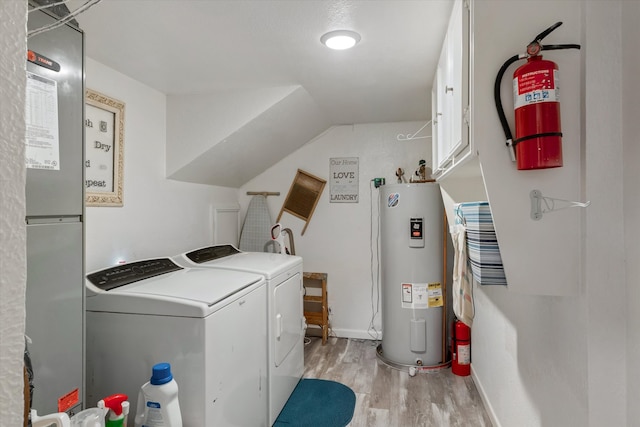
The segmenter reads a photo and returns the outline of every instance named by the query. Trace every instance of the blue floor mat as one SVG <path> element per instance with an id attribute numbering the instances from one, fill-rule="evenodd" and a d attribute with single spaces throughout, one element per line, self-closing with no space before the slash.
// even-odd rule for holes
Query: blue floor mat
<path id="1" fill-rule="evenodd" d="M 293 426 L 306 427 L 344 427 L 351 421 L 354 411 L 356 398 L 354 393 L 349 387 L 337 382 L 319 379 L 302 379 L 296 387 L 275 422 L 273 427 L 289 427 Z"/>

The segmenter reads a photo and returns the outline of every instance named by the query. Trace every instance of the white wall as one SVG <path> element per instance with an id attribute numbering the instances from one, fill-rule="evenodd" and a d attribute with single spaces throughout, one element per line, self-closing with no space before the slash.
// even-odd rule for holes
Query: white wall
<path id="1" fill-rule="evenodd" d="M 290 94 L 295 90 L 297 86 L 286 86 L 237 91 L 221 91 L 213 93 L 199 94 L 169 95 L 167 105 L 167 173 L 171 175 L 220 142 Z"/>
<path id="2" fill-rule="evenodd" d="M 585 61 L 585 127 L 586 135 L 585 184 L 587 196 L 593 204 L 586 211 L 585 262 L 584 266 L 587 303 L 587 320 L 588 342 L 587 365 L 589 426 L 614 425 L 627 425 L 626 410 L 626 327 L 624 227 L 623 167 L 622 110 L 622 85 L 621 6 L 624 1 L 585 1 Z M 638 86 L 632 83 L 628 89 Z"/>
<path id="3" fill-rule="evenodd" d="M 419 159 L 426 159 L 428 166 L 431 162 L 430 139 L 398 142 L 396 138 L 398 134 L 412 134 L 420 128 L 425 122 L 406 122 L 402 123 L 348 125 L 333 127 L 240 188 L 239 196 L 243 218 L 250 200 L 245 191 L 279 191 L 281 195 L 267 198 L 273 222 L 275 222 L 298 168 L 329 181 L 329 159 L 336 157 L 359 157 L 359 203 L 329 203 L 330 185 L 326 186 L 304 236 L 300 235 L 304 222 L 294 216 L 284 213 L 280 223 L 293 230 L 296 253 L 304 258 L 304 271 L 328 273 L 328 298 L 332 314 L 330 319 L 333 332 L 339 337 L 372 338 L 369 334 L 369 323 L 372 317 L 371 239 L 370 235 L 372 217 L 376 228 L 378 190 L 374 188 L 371 179 L 384 176 L 387 183 L 396 183 L 395 171 L 400 167 L 404 168 L 408 178 L 417 168 Z M 382 329 L 379 315 L 375 322 L 377 330 Z M 374 199 L 373 208 L 371 201 L 372 195 Z"/>
<path id="4" fill-rule="evenodd" d="M 475 316 L 472 332 L 472 367 L 475 381 L 488 403 L 489 410 L 497 425 L 537 426 L 546 425 L 582 426 L 587 424 L 587 337 L 584 295 L 579 289 L 580 231 L 580 213 L 577 209 L 547 214 L 540 222 L 530 220 L 529 190 L 539 189 L 547 196 L 578 200 L 580 196 L 580 52 L 574 50 L 544 56 L 559 63 L 563 104 L 563 129 L 566 134 L 565 167 L 553 170 L 535 171 L 517 171 L 509 160 L 493 98 L 493 86 L 499 67 L 512 55 L 523 51 L 534 36 L 557 21 L 566 22 L 544 41 L 550 43 L 580 43 L 581 25 L 580 19 L 581 1 L 557 1 L 552 8 L 541 8 L 538 1 L 480 1 L 474 3 L 474 40 L 475 58 L 472 94 L 474 113 L 472 136 L 477 148 L 499 240 L 509 240 L 510 246 L 501 245 L 509 287 L 474 286 Z M 539 282 L 545 294 L 554 294 L 551 284 L 572 289 L 570 297 L 538 296 L 534 293 Z M 503 89 L 508 89 L 511 74 L 520 63 L 511 67 L 503 79 Z M 508 95 L 502 94 L 508 117 L 512 117 Z M 532 288 L 532 296 L 515 290 Z M 495 34 L 496 23 L 500 23 L 499 38 Z M 558 277 L 570 278 L 570 284 Z M 553 262 L 546 262 L 551 254 Z"/>
<path id="5" fill-rule="evenodd" d="M 0 2 L 0 63 L 0 157 L 0 245 L 0 426 L 21 426 L 23 422 L 23 371 L 25 316 L 26 261 L 25 193 L 25 167 L 24 154 L 25 132 L 25 104 L 26 76 L 25 54 L 27 46 L 26 34 L 27 2 Z"/>
<path id="6" fill-rule="evenodd" d="M 630 279 L 638 275 L 638 260 L 637 128 L 637 59 L 631 57 L 623 68 L 621 41 L 631 47 L 638 39 L 637 29 L 631 28 L 639 18 L 637 5 L 623 1 L 557 1 L 552 11 L 564 12 L 568 9 L 582 20 L 577 24 L 582 45 L 580 71 L 567 73 L 567 61 L 571 70 L 575 63 L 564 57 L 572 55 L 557 52 L 554 60 L 560 64 L 563 99 L 580 96 L 581 131 L 579 176 L 584 198 L 593 204 L 579 215 L 582 226 L 572 231 L 571 239 L 578 239 L 582 266 L 577 273 L 580 279 L 578 289 L 573 295 L 561 297 L 521 295 L 508 288 L 475 286 L 476 317 L 474 321 L 472 351 L 473 376 L 497 425 L 510 426 L 564 425 L 571 426 L 632 425 L 638 414 L 636 404 L 638 387 L 631 378 L 638 373 L 632 362 L 640 354 L 633 329 L 640 319 L 638 295 Z M 475 2 L 476 31 L 482 31 L 484 41 L 496 22 L 520 23 L 523 16 L 533 19 L 543 14 L 538 1 L 482 1 Z M 491 141 L 486 135 L 500 130 L 492 100 L 478 101 L 476 105 L 485 105 L 475 111 L 484 133 L 480 146 L 480 160 L 485 171 L 486 150 L 481 147 Z M 494 64 L 493 71 L 484 63 L 476 63 L 475 85 L 490 84 L 500 64 Z M 548 38 L 549 43 L 577 42 L 575 29 L 562 26 Z M 480 47 L 475 61 L 486 61 L 485 49 L 502 49 L 513 42 L 492 37 L 491 42 Z M 536 265 L 532 258 L 532 266 L 555 274 L 548 264 Z M 546 217 L 542 219 L 558 232 L 563 231 Z M 570 93 L 562 83 L 568 79 L 572 81 Z M 518 28 L 512 28 L 513 38 L 520 37 Z M 492 195 L 492 183 L 487 183 L 487 194 Z M 510 215 L 512 210 L 502 210 L 499 215 Z M 571 36 L 570 41 L 562 36 L 567 30 Z M 525 44 L 532 37 L 523 32 Z M 473 94 L 481 93 L 477 85 Z"/>
<path id="7" fill-rule="evenodd" d="M 521 171 L 510 161 L 504 133 L 499 123 L 493 96 L 494 84 L 498 70 L 504 62 L 515 54 L 524 52 L 527 44 L 539 33 L 559 20 L 565 23 L 544 39 L 542 43 L 580 43 L 581 31 L 580 0 L 555 1 L 553 8 L 540 7 L 539 1 L 481 1 L 474 2 L 474 44 L 475 56 L 472 93 L 473 137 L 479 157 L 499 243 L 503 249 L 502 254 L 506 276 L 512 290 L 535 295 L 576 295 L 579 287 L 581 209 L 566 209 L 547 214 L 539 221 L 531 220 L 531 190 L 540 190 L 544 196 L 570 200 L 581 200 L 581 73 L 581 50 L 571 50 L 543 52 L 543 57 L 559 64 L 561 102 L 563 167 L 547 169 Z M 507 117 L 513 118 L 513 71 L 526 62 L 520 61 L 509 68 L 502 81 L 502 98 Z M 520 18 L 521 10 L 527 10 L 525 19 Z M 496 26 L 496 18 L 501 24 Z"/>
<path id="8" fill-rule="evenodd" d="M 86 268 L 87 272 L 111 266 L 120 260 L 132 261 L 147 258 L 174 255 L 187 250 L 213 243 L 212 212 L 214 206 L 237 203 L 236 189 L 226 188 L 179 182 L 165 179 L 166 120 L 166 96 L 89 58 L 86 67 L 86 86 L 125 103 L 124 160 L 124 207 L 90 207 L 86 209 Z"/>

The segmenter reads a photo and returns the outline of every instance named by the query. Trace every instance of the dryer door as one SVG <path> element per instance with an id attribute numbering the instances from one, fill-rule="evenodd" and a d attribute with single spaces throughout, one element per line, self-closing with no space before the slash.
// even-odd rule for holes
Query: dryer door
<path id="1" fill-rule="evenodd" d="M 301 278 L 300 274 L 296 274 L 275 287 L 274 293 L 274 311 L 272 312 L 274 348 L 274 362 L 276 367 L 280 366 L 297 343 L 303 340 L 304 331 L 302 326 L 303 310 L 301 287 Z"/>

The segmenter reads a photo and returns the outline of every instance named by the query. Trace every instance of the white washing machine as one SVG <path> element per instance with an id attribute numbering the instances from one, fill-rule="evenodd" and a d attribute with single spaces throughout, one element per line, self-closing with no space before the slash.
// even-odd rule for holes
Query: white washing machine
<path id="1" fill-rule="evenodd" d="M 267 280 L 268 330 L 268 392 L 269 424 L 273 424 L 302 376 L 304 369 L 304 345 L 305 323 L 303 312 L 303 286 L 302 282 L 303 266 L 301 257 L 273 253 L 243 252 L 231 245 L 217 245 L 192 251 L 172 258 L 176 263 L 184 267 L 211 268 L 218 270 L 244 271 L 263 275 Z"/>
<path id="2" fill-rule="evenodd" d="M 184 427 L 223 426 L 270 426 L 267 417 L 267 372 L 266 283 L 263 276 L 246 272 L 179 267 L 168 258 L 141 261 L 117 266 L 87 275 L 86 321 L 87 327 L 87 406 L 95 406 L 98 400 L 113 393 L 127 393 L 132 408 L 136 408 L 139 388 L 150 379 L 153 364 L 169 361 L 179 389 L 179 401 Z M 129 421 L 131 426 L 135 415 L 131 413 Z"/>

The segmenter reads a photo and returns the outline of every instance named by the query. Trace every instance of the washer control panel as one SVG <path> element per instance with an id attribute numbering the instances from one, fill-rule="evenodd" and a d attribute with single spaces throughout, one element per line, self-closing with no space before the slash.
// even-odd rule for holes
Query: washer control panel
<path id="1" fill-rule="evenodd" d="M 182 269 L 182 267 L 178 266 L 170 258 L 160 258 L 134 262 L 116 266 L 87 275 L 87 279 L 95 286 L 104 291 L 108 291 L 122 286 L 146 279 Z"/>
<path id="2" fill-rule="evenodd" d="M 188 258 L 193 262 L 198 264 L 222 258 L 228 256 L 240 253 L 240 251 L 231 245 L 217 245 L 192 251 L 186 254 L 187 258 Z"/>

